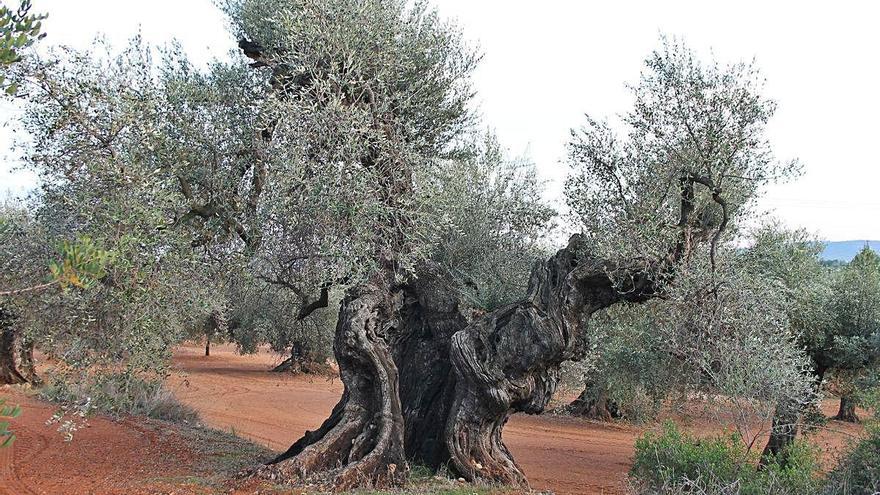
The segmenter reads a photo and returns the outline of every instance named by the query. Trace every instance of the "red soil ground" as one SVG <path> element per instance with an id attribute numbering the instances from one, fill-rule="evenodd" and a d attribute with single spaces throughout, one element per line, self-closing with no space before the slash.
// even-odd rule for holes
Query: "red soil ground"
<path id="1" fill-rule="evenodd" d="M 207 476 L 195 453 L 173 428 L 159 427 L 154 423 L 129 418 L 118 422 L 96 417 L 69 444 L 51 427 L 44 425 L 55 408 L 30 398 L 15 389 L 0 390 L 0 395 L 22 404 L 24 414 L 13 422 L 18 438 L 13 448 L 0 451 L 0 494 L 81 494 L 204 493 L 192 485 L 180 486 L 188 476 Z M 238 434 L 277 451 L 285 449 L 308 429 L 314 429 L 324 420 L 342 392 L 339 380 L 266 372 L 277 359 L 273 355 L 237 356 L 230 347 L 215 346 L 210 357 L 203 357 L 203 348 L 185 347 L 175 352 L 175 367 L 183 373 L 172 379 L 171 386 L 180 400 L 196 409 L 208 425 Z M 623 494 L 635 439 L 649 426 L 606 424 L 566 417 L 515 415 L 505 429 L 504 439 L 536 490 L 551 490 L 559 494 Z M 825 451 L 828 464 L 847 441 L 860 433 L 860 426 L 830 422 L 827 428 L 812 437 Z M 705 435 L 720 431 L 718 425 L 700 417 L 687 419 L 679 417 L 689 430 Z M 833 413 L 833 402 L 824 406 L 826 414 Z"/>
<path id="2" fill-rule="evenodd" d="M 100 418 L 89 419 L 88 427 L 76 432 L 74 442 L 65 442 L 61 434 L 44 423 L 54 414 L 55 406 L 32 399 L 18 391 L 0 388 L 0 394 L 11 402 L 21 404 L 23 415 L 13 420 L 12 425 L 17 437 L 12 447 L 0 450 L 0 494 L 9 495 L 52 494 L 117 494 L 192 493 L 179 491 L 175 487 L 177 481 L 196 471 L 192 454 L 172 429 L 156 426 L 155 422 L 127 419 L 118 422 Z"/>

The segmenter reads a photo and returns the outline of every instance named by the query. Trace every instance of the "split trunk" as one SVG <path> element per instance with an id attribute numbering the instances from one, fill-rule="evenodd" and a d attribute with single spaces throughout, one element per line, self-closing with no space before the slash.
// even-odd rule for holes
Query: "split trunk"
<path id="1" fill-rule="evenodd" d="M 403 286 L 377 280 L 352 291 L 342 300 L 333 348 L 344 387 L 344 395 L 320 428 L 305 434 L 284 453 L 256 473 L 263 478 L 291 483 L 310 483 L 336 489 L 397 483 L 411 462 L 437 469 L 445 466 L 457 475 L 472 481 L 477 479 L 514 486 L 527 486 L 526 478 L 502 440 L 502 430 L 511 414 L 521 412 L 536 414 L 542 412 L 556 389 L 560 363 L 582 354 L 587 322 L 592 313 L 620 301 L 641 302 L 656 295 L 655 279 L 644 270 L 627 270 L 584 256 L 577 235 L 567 247 L 533 270 L 528 295 L 520 301 L 470 321 L 453 290 L 431 270 Z"/>

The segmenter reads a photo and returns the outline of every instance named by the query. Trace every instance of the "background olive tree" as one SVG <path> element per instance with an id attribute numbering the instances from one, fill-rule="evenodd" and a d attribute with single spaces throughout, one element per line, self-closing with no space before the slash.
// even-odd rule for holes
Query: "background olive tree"
<path id="1" fill-rule="evenodd" d="M 866 378 L 875 370 L 880 359 L 880 256 L 866 246 L 845 266 L 835 272 L 831 286 L 830 312 L 832 320 L 829 331 L 821 343 L 821 354 L 833 370 L 832 384 L 835 392 L 840 396 L 840 407 L 835 419 L 853 422 L 859 421 L 855 411 L 860 378 Z"/>

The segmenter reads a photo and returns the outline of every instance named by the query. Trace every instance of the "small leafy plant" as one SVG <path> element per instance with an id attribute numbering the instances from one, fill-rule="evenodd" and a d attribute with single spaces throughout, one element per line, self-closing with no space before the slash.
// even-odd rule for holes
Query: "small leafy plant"
<path id="1" fill-rule="evenodd" d="M 18 417 L 21 413 L 21 408 L 18 406 L 5 406 L 6 399 L 0 399 L 0 448 L 10 447 L 16 438 L 13 432 L 9 430 L 9 419 Z"/>

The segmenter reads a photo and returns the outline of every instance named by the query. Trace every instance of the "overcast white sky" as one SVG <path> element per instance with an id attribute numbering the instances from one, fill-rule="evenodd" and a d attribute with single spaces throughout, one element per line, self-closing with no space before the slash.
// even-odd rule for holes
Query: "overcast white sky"
<path id="1" fill-rule="evenodd" d="M 877 192 L 880 169 L 875 149 L 880 131 L 880 67 L 878 63 L 880 2 L 737 1 L 719 2 L 693 1 L 594 1 L 433 0 L 443 16 L 457 19 L 467 36 L 481 47 L 486 55 L 476 77 L 479 104 L 486 121 L 513 153 L 530 155 L 549 184 L 548 195 L 557 197 L 566 171 L 562 161 L 569 128 L 580 126 L 585 111 L 600 117 L 627 110 L 630 100 L 623 83 L 637 80 L 643 58 L 658 44 L 659 33 L 682 37 L 691 47 L 707 55 L 712 51 L 722 61 L 756 58 L 768 81 L 767 91 L 780 105 L 770 130 L 779 158 L 800 158 L 806 173 L 794 183 L 771 188 L 761 204 L 790 226 L 803 227 L 829 240 L 880 239 L 880 197 Z M 224 19 L 209 0 L 156 0 L 139 2 L 116 0 L 34 0 L 35 10 L 49 12 L 44 44 L 68 44 L 85 49 L 98 32 L 120 45 L 140 28 L 147 41 L 158 45 L 176 37 L 195 60 L 224 56 L 235 44 L 226 32 Z M 34 178 L 13 170 L 14 158 L 8 151 L 12 132 L 0 127 L 0 190 L 20 191 L 33 185 Z M 0 107 L 0 120 L 14 121 L 14 109 Z"/>

